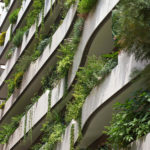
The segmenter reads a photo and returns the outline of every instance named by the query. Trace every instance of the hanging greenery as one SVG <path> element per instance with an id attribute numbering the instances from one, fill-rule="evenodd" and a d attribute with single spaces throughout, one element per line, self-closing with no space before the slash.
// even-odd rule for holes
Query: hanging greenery
<path id="1" fill-rule="evenodd" d="M 20 8 L 19 8 L 15 10 L 14 10 L 9 17 L 9 20 L 10 24 L 15 24 L 17 20 L 19 11 L 20 11 Z"/>
<path id="2" fill-rule="evenodd" d="M 47 117 L 47 121 L 44 123 L 42 128 L 41 131 L 43 131 L 43 135 L 40 141 L 40 143 L 35 144 L 32 148 L 32 150 L 38 150 L 41 146 L 42 148 L 42 144 L 46 144 L 44 146 L 44 150 L 53 150 L 56 144 L 61 141 L 62 135 L 65 129 L 65 124 L 62 122 L 64 122 L 62 118 L 63 118 L 62 116 L 57 114 L 58 113 L 54 113 L 53 116 L 51 113 L 49 117 Z"/>
<path id="3" fill-rule="evenodd" d="M 27 17 L 27 26 L 26 24 L 27 28 L 30 28 L 32 24 L 34 24 L 39 16 L 39 14 L 44 7 L 44 0 L 33 0 L 32 8 L 33 6 L 33 8 L 29 13 Z"/>
<path id="4" fill-rule="evenodd" d="M 106 127 L 106 129 L 105 133 L 109 136 L 108 141 L 110 145 L 111 145 L 113 149 L 119 149 L 127 147 L 133 141 L 145 135 L 150 132 L 150 92 L 148 91 L 138 91 L 133 98 L 129 99 L 124 103 L 123 104 L 119 103 L 116 103 L 114 107 L 115 114 L 114 112 L 110 126 Z"/>
<path id="5" fill-rule="evenodd" d="M 5 5 L 7 8 L 8 4 L 9 6 L 10 0 L 4 0 Z"/>
<path id="6" fill-rule="evenodd" d="M 74 87 L 74 91 L 73 96 L 74 97 L 73 101 L 68 103 L 67 106 L 66 111 L 65 120 L 68 124 L 72 119 L 78 119 L 80 116 L 82 107 L 84 102 L 86 98 L 90 93 L 93 88 L 113 69 L 117 64 L 117 53 L 112 54 L 106 55 L 105 55 L 102 57 L 97 58 L 96 56 L 90 57 L 88 58 L 88 62 L 86 66 L 80 68 L 79 72 L 77 72 L 77 82 Z"/>
<path id="7" fill-rule="evenodd" d="M 21 119 L 22 115 L 18 115 L 20 116 L 12 117 L 10 124 L 9 122 L 9 124 L 5 124 L 3 125 L 1 130 L 0 131 L 0 144 L 4 144 L 8 142 L 9 138 L 14 132 L 19 125 L 19 123 Z"/>
<path id="8" fill-rule="evenodd" d="M 78 47 L 79 41 L 80 43 L 80 39 L 82 32 L 84 23 L 84 19 L 80 18 L 78 18 L 74 25 L 73 30 L 71 37 L 66 39 L 64 43 L 64 44 L 61 45 L 59 50 L 57 50 L 61 52 L 61 56 L 57 56 L 59 57 L 59 60 L 57 64 L 57 72 L 60 76 L 60 78 L 64 77 L 67 74 L 70 67 L 72 63 L 74 55 Z"/>
<path id="9" fill-rule="evenodd" d="M 3 109 L 5 105 L 5 102 L 4 102 L 0 105 L 0 109 Z"/>
<path id="10" fill-rule="evenodd" d="M 89 13 L 92 8 L 96 5 L 97 1 L 98 0 L 80 0 L 78 6 L 78 11 L 80 14 L 84 14 Z"/>
<path id="11" fill-rule="evenodd" d="M 119 5 L 114 9 L 112 17 L 113 17 L 113 27 L 112 25 L 114 38 L 116 41 L 116 45 L 122 49 L 123 49 L 130 53 L 134 53 L 136 57 L 137 60 L 149 59 L 150 57 L 150 37 L 149 33 L 150 29 L 150 23 L 149 25 L 150 19 L 150 1 L 148 0 L 122 0 L 124 1 L 120 1 Z"/>
<path id="12" fill-rule="evenodd" d="M 12 43 L 13 41 L 14 46 L 19 47 L 21 45 L 23 38 L 24 33 L 25 31 L 21 29 L 18 29 L 16 32 L 16 33 L 13 38 Z"/>

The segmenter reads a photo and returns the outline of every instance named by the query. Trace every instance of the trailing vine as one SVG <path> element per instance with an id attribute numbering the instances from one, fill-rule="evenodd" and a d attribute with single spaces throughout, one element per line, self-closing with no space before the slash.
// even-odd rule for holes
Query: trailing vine
<path id="1" fill-rule="evenodd" d="M 75 129 L 74 125 L 74 123 L 71 127 L 71 132 L 70 145 L 70 150 L 74 150 L 74 127 Z"/>
<path id="2" fill-rule="evenodd" d="M 19 125 L 19 123 L 22 117 L 22 115 L 17 115 L 19 116 L 13 117 L 11 119 L 11 123 L 2 125 L 1 127 L 2 129 L 0 131 L 0 144 L 4 144 L 8 142 L 9 138 L 14 132 Z"/>
<path id="3" fill-rule="evenodd" d="M 81 109 L 86 98 L 94 87 L 110 72 L 117 64 L 117 53 L 115 53 L 113 54 L 105 55 L 102 57 L 97 58 L 96 56 L 90 57 L 89 56 L 87 66 L 80 68 L 80 70 L 81 71 L 77 72 L 77 82 L 74 86 L 74 90 L 73 97 L 74 97 L 73 101 L 68 103 L 66 107 L 66 111 L 65 120 L 68 124 L 72 119 L 78 119 L 81 113 Z"/>

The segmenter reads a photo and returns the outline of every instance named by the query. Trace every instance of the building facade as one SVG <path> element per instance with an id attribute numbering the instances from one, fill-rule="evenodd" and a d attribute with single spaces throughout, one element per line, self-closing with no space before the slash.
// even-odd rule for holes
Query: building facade
<path id="1" fill-rule="evenodd" d="M 147 90 L 148 84 L 149 61 L 147 59 L 137 60 L 135 55 L 115 46 L 116 40 L 112 34 L 113 18 L 112 11 L 118 7 L 119 0 L 81 0 L 78 2 L 74 0 L 24 0 L 20 1 L 14 0 L 6 0 L 2 3 L 6 5 L 2 10 L 0 18 L 0 79 L 0 150 L 73 150 L 77 149 L 84 150 L 100 150 L 115 149 L 110 143 L 107 147 L 108 136 L 104 131 L 106 130 L 105 126 L 109 126 L 112 119 L 112 114 L 114 113 L 113 106 L 116 102 L 123 103 L 128 99 L 132 98 L 135 92 L 141 90 Z M 140 139 L 134 138 L 129 143 L 131 150 L 150 150 L 149 140 L 150 136 L 147 132 L 141 134 Z M 141 74 L 146 72 L 147 76 Z"/>

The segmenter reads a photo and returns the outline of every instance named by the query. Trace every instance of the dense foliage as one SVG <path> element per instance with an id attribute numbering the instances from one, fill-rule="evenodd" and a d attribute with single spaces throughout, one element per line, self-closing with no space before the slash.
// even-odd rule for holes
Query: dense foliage
<path id="1" fill-rule="evenodd" d="M 7 8 L 8 4 L 9 6 L 10 0 L 4 0 L 5 5 Z"/>
<path id="2" fill-rule="evenodd" d="M 81 37 L 84 21 L 84 19 L 81 18 L 77 19 L 77 20 L 74 25 L 72 34 L 70 38 L 66 39 L 63 45 L 61 45 L 59 51 L 61 52 L 61 56 L 59 56 L 59 60 L 57 64 L 57 73 L 60 74 L 60 78 L 64 77 L 67 74 L 70 67 L 72 63 L 74 55 L 76 51 L 80 40 L 80 35 Z"/>
<path id="3" fill-rule="evenodd" d="M 8 79 L 6 82 L 8 86 L 8 97 L 10 97 L 13 92 L 14 92 L 15 88 L 19 88 L 20 85 L 23 77 L 24 72 L 20 71 L 22 72 L 18 72 L 14 75 L 14 79 Z"/>
<path id="4" fill-rule="evenodd" d="M 19 47 L 21 44 L 23 39 L 24 31 L 25 30 L 19 29 L 16 31 L 16 33 L 13 38 L 12 43 L 13 41 L 14 46 Z"/>
<path id="5" fill-rule="evenodd" d="M 15 47 L 11 47 L 13 48 L 10 48 L 6 54 L 6 59 L 10 59 L 13 54 L 15 49 L 17 48 Z"/>
<path id="6" fill-rule="evenodd" d="M 113 12 L 113 31 L 114 39 L 116 39 L 116 44 L 121 48 L 129 52 L 130 53 L 135 53 L 137 59 L 145 59 L 150 58 L 150 33 L 149 35 L 150 27 L 150 23 L 149 25 L 150 19 L 150 1 L 148 0 L 122 0 Z"/>
<path id="7" fill-rule="evenodd" d="M 32 24 L 33 24 L 38 20 L 39 14 L 43 8 L 44 6 L 44 0 L 33 0 L 32 8 L 33 6 L 33 8 L 29 13 L 27 17 L 27 26 L 26 24 L 27 28 L 30 28 Z"/>
<path id="8" fill-rule="evenodd" d="M 15 10 L 14 10 L 9 17 L 9 20 L 10 24 L 15 24 L 17 20 L 19 11 L 20 11 L 20 8 L 19 8 Z"/>
<path id="9" fill-rule="evenodd" d="M 78 6 L 79 4 L 78 8 L 78 12 L 82 14 L 90 12 L 91 9 L 96 5 L 97 1 L 98 0 L 80 0 Z"/>
<path id="10" fill-rule="evenodd" d="M 0 46 L 3 46 L 4 45 L 6 32 L 2 32 L 0 35 Z"/>
<path id="11" fill-rule="evenodd" d="M 47 121 L 44 123 L 42 128 L 41 131 L 43 131 L 43 135 L 40 141 L 40 143 L 38 143 L 32 147 L 32 150 L 37 150 L 43 145 L 41 144 L 45 144 L 44 146 L 44 150 L 53 150 L 56 143 L 57 143 L 62 140 L 61 139 L 61 138 L 65 128 L 65 126 L 63 122 L 62 116 L 57 114 L 57 113 L 50 114 L 50 112 L 47 117 Z"/>
<path id="12" fill-rule="evenodd" d="M 0 144 L 4 144 L 8 142 L 6 141 L 8 141 L 10 136 L 11 136 L 19 125 L 19 122 L 22 116 L 21 114 L 20 116 L 14 117 L 12 117 L 11 122 L 12 123 L 6 124 L 3 125 L 1 130 L 0 131 Z"/>
<path id="13" fill-rule="evenodd" d="M 106 127 L 106 129 L 107 129 L 105 133 L 109 136 L 108 141 L 109 139 L 109 144 L 115 149 L 119 148 L 126 147 L 133 141 L 145 135 L 150 132 L 150 92 L 146 91 L 138 91 L 133 98 L 127 100 L 124 104 L 118 103 L 116 103 L 114 108 L 115 112 L 113 115 L 112 120 L 110 126 Z"/>
<path id="14" fill-rule="evenodd" d="M 114 68 L 117 64 L 117 53 L 115 53 L 113 54 L 105 55 L 102 57 L 97 58 L 96 56 L 90 57 L 88 58 L 88 62 L 86 66 L 81 68 L 80 69 L 78 73 L 77 71 L 77 82 L 74 87 L 74 91 L 73 95 L 74 99 L 73 101 L 68 103 L 67 105 L 67 109 L 65 117 L 66 122 L 70 122 L 73 119 L 78 119 L 79 115 L 80 117 L 81 109 L 86 98 L 94 87 Z"/>

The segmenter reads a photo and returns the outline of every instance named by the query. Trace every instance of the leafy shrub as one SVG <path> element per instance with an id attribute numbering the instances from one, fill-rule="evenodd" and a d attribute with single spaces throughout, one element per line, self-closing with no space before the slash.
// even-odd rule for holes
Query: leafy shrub
<path id="1" fill-rule="evenodd" d="M 9 6 L 10 0 L 4 0 L 5 5 L 7 8 L 8 4 Z"/>
<path id="2" fill-rule="evenodd" d="M 56 144 L 61 141 L 61 137 L 64 131 L 65 127 L 65 125 L 63 123 L 62 117 L 55 113 L 53 115 L 49 114 L 51 116 L 48 116 L 47 121 L 44 123 L 42 128 L 41 131 L 43 131 L 43 135 L 41 141 L 35 145 L 30 149 L 35 150 L 37 150 L 37 148 L 39 149 L 42 145 L 41 143 L 45 143 L 44 148 L 44 150 L 53 150 L 55 146 L 55 144 Z M 53 119 L 53 123 L 50 119 L 50 117 L 52 117 L 51 119 Z"/>
<path id="3" fill-rule="evenodd" d="M 15 88 L 19 88 L 20 85 L 23 77 L 24 72 L 18 72 L 14 75 L 15 77 L 6 81 L 8 88 L 8 99 L 10 97 L 13 92 L 14 92 Z"/>
<path id="4" fill-rule="evenodd" d="M 33 6 L 33 8 L 29 13 L 27 17 L 27 27 L 30 28 L 32 24 L 34 24 L 38 18 L 39 13 L 40 13 L 44 6 L 44 1 L 42 0 L 33 0 L 32 8 Z"/>
<path id="5" fill-rule="evenodd" d="M 119 5 L 117 7 L 113 12 L 113 33 L 114 37 L 116 40 L 116 45 L 121 48 L 129 52 L 130 53 L 135 53 L 137 61 L 139 59 L 149 59 L 150 57 L 150 36 L 148 31 L 150 30 L 150 23 L 149 25 L 150 17 L 150 1 L 148 0 L 123 0 L 125 1 L 120 1 Z"/>
<path id="6" fill-rule="evenodd" d="M 2 32 L 0 35 L 0 46 L 3 46 L 4 44 L 6 32 Z"/>
<path id="7" fill-rule="evenodd" d="M 15 24 L 17 20 L 19 11 L 20 11 L 20 8 L 19 8 L 15 10 L 14 10 L 9 17 L 9 21 L 11 24 Z"/>
<path id="8" fill-rule="evenodd" d="M 7 95 L 8 99 L 14 91 L 15 89 L 15 84 L 13 79 L 8 79 L 10 80 L 6 80 L 7 85 L 8 89 L 8 97 Z"/>
<path id="9" fill-rule="evenodd" d="M 12 41 L 15 46 L 18 47 L 21 45 L 23 38 L 24 32 L 26 31 L 19 29 L 16 31 L 16 33 L 13 38 L 13 41 Z"/>
<path id="10" fill-rule="evenodd" d="M 15 75 L 14 79 L 14 83 L 16 88 L 19 88 L 20 85 L 23 77 L 24 72 L 19 72 Z"/>
<path id="11" fill-rule="evenodd" d="M 96 5 L 97 1 L 98 0 L 80 0 L 78 6 L 79 4 L 78 8 L 78 12 L 82 14 L 87 13 Z"/>
<path id="12" fill-rule="evenodd" d="M 6 55 L 6 59 L 10 59 L 15 49 L 15 47 L 11 47 L 13 48 L 9 49 Z"/>
<path id="13" fill-rule="evenodd" d="M 113 115 L 112 120 L 110 126 L 106 127 L 107 130 L 105 132 L 109 137 L 108 139 L 110 144 L 112 145 L 113 149 L 119 149 L 123 147 L 127 147 L 131 142 L 145 135 L 150 132 L 150 122 L 149 117 L 150 119 L 150 92 L 146 91 L 144 92 L 138 91 L 133 98 L 128 100 L 123 104 L 119 103 L 116 103 L 114 107 L 115 112 Z"/>
<path id="14" fill-rule="evenodd" d="M 49 42 L 50 44 L 51 38 L 45 38 L 45 39 L 41 41 L 34 52 L 33 57 L 32 55 L 32 60 L 35 61 L 42 53 L 44 49 L 48 44 Z"/>
<path id="15" fill-rule="evenodd" d="M 73 95 L 74 99 L 73 101 L 68 103 L 67 106 L 66 111 L 65 120 L 68 124 L 72 119 L 78 119 L 79 115 L 80 117 L 81 109 L 86 98 L 94 87 L 117 65 L 117 53 L 115 56 L 113 53 L 113 55 L 106 55 L 102 57 L 97 58 L 96 56 L 90 57 L 88 58 L 88 62 L 86 66 L 81 68 L 80 69 L 78 73 L 77 71 L 77 82 L 74 87 L 74 91 Z M 111 58 L 110 56 L 111 56 L 113 57 Z"/>
<path id="16" fill-rule="evenodd" d="M 8 142 L 9 138 L 14 132 L 19 125 L 19 121 L 21 120 L 22 115 L 20 115 L 16 117 L 12 117 L 11 122 L 9 124 L 5 124 L 3 125 L 1 130 L 0 131 L 0 144 L 4 144 Z"/>
<path id="17" fill-rule="evenodd" d="M 78 19 L 74 25 L 73 32 L 71 38 L 66 39 L 64 44 L 60 46 L 60 47 L 59 51 L 61 52 L 61 56 L 59 56 L 59 60 L 60 59 L 58 63 L 57 64 L 57 69 L 58 75 L 59 73 L 61 77 L 60 78 L 65 76 L 67 74 L 70 67 L 72 63 L 75 52 L 77 50 L 78 44 L 80 40 L 80 37 L 81 35 L 84 22 L 85 21 L 81 18 L 79 19 Z"/>
<path id="18" fill-rule="evenodd" d="M 5 105 L 5 102 L 4 102 L 0 105 L 0 109 L 3 109 Z"/>

